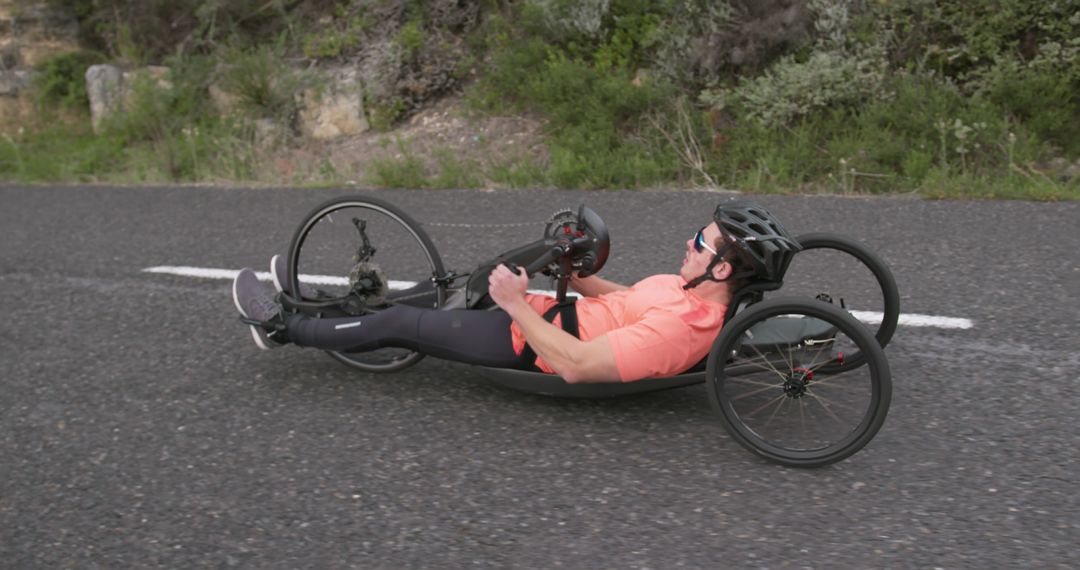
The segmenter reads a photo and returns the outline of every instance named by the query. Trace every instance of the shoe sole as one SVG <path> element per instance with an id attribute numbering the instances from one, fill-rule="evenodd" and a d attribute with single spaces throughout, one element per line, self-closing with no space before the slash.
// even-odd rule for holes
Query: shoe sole
<path id="1" fill-rule="evenodd" d="M 273 348 L 267 344 L 267 340 L 260 333 L 259 329 L 254 326 L 249 326 L 255 343 L 261 350 L 270 350 Z M 237 280 L 234 279 L 232 290 L 232 295 L 235 306 L 241 315 L 246 318 L 250 318 L 239 301 L 237 287 Z"/>
<path id="2" fill-rule="evenodd" d="M 277 254 L 272 257 L 270 266 L 273 283 L 276 290 L 279 294 L 285 292 L 285 288 L 283 283 L 279 279 L 278 265 L 281 261 L 281 254 Z"/>
<path id="3" fill-rule="evenodd" d="M 272 257 L 270 265 L 270 272 L 275 289 L 277 293 L 286 293 L 286 283 L 282 283 L 280 276 L 286 273 L 279 270 L 279 264 L 285 264 L 283 257 L 279 254 L 277 254 Z M 318 299 L 321 293 L 319 290 L 306 286 L 302 282 L 300 285 L 299 297 L 307 299 Z M 289 295 L 294 295 L 290 291 Z"/>

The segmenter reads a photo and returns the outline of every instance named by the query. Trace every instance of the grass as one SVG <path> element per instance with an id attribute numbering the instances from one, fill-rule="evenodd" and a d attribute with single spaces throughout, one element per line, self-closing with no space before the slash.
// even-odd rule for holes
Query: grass
<path id="1" fill-rule="evenodd" d="M 118 171 L 126 159 L 126 151 L 121 141 L 113 137 L 98 137 L 86 126 L 59 126 L 15 136 L 5 135 L 0 138 L 0 177 L 7 180 L 21 182 L 88 182 L 100 180 L 102 173 Z"/>
<path id="2" fill-rule="evenodd" d="M 1080 200 L 1080 180 L 1058 181 L 1031 160 L 1030 150 L 1014 150 L 1012 162 L 1008 162 L 1006 149 L 999 149 L 1003 166 L 992 169 L 974 164 L 963 170 L 955 159 L 947 169 L 937 164 L 936 149 L 905 148 L 903 143 L 888 144 L 889 131 L 871 138 L 842 134 L 821 144 L 829 132 L 827 124 L 807 123 L 784 133 L 733 134 L 725 160 L 732 168 L 716 180 L 724 187 L 758 193 L 915 193 L 931 199 L 1014 199 L 1047 201 Z M 86 124 L 71 124 L 0 137 L 0 180 L 23 183 L 81 182 L 138 183 L 193 182 L 257 182 L 280 183 L 280 178 L 268 179 L 263 165 L 267 160 L 238 126 L 208 124 L 167 138 L 132 140 L 120 130 L 96 136 Z M 525 156 L 493 164 L 459 158 L 449 147 L 434 151 L 434 161 L 426 161 L 403 141 L 397 141 L 395 151 L 373 163 L 365 182 L 380 187 L 411 188 L 560 187 L 556 173 L 567 171 L 566 163 L 553 166 L 555 160 L 574 161 L 554 155 L 552 163 L 542 164 Z M 339 185 L 344 176 L 327 160 L 296 166 L 292 180 L 315 186 Z M 858 156 L 860 147 L 873 150 L 842 165 L 836 156 Z M 874 170 L 888 163 L 899 164 L 899 171 Z M 580 176 L 590 176 L 587 165 L 579 162 Z M 640 171 L 640 165 L 629 167 L 627 171 Z"/>

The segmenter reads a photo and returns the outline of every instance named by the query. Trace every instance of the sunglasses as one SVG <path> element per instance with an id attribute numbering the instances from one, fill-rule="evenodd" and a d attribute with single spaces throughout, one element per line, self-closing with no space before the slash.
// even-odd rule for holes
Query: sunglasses
<path id="1" fill-rule="evenodd" d="M 714 255 L 718 255 L 718 252 L 705 241 L 703 234 L 703 230 L 709 226 L 705 226 L 697 231 L 693 244 L 695 251 L 700 252 L 706 250 Z"/>

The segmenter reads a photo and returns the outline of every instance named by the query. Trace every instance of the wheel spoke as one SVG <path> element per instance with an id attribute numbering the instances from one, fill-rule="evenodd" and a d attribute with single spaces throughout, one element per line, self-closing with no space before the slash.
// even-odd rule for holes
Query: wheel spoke
<path id="1" fill-rule="evenodd" d="M 760 359 L 750 359 L 743 361 L 733 362 L 732 364 L 736 366 L 751 366 L 764 371 L 777 374 L 784 378 L 783 373 L 780 373 L 776 368 L 771 365 L 773 361 L 767 358 Z M 763 363 L 767 364 L 768 366 L 761 364 Z"/>
<path id="2" fill-rule="evenodd" d="M 768 369 L 773 372 L 783 380 L 786 380 L 786 375 L 781 372 L 774 367 L 769 359 L 766 358 L 765 355 L 752 344 L 751 343 L 751 347 L 768 365 Z"/>
<path id="3" fill-rule="evenodd" d="M 779 412 L 784 406 L 790 398 L 782 398 L 779 404 L 766 421 L 763 427 L 769 427 L 776 416 Z"/>
<path id="4" fill-rule="evenodd" d="M 728 380 L 747 384 L 766 387 L 771 388 L 775 388 L 779 387 L 783 385 L 783 383 L 779 383 L 771 384 L 767 382 L 754 380 L 750 380 L 742 377 L 728 377 Z"/>
<path id="5" fill-rule="evenodd" d="M 770 390 L 774 390 L 778 388 L 778 385 L 771 385 L 773 386 L 768 386 L 742 394 L 731 399 L 731 401 L 738 401 Z"/>
<path id="6" fill-rule="evenodd" d="M 853 389 L 857 387 L 845 382 L 837 382 L 837 380 L 842 380 L 846 376 L 850 378 L 854 376 L 853 374 L 849 374 L 849 372 L 844 372 L 833 375 L 824 375 L 825 379 L 817 379 L 820 377 L 815 377 L 815 380 L 811 384 L 815 387 L 825 386 L 831 389 L 837 389 L 846 390 Z M 858 381 L 863 380 L 866 378 L 856 378 L 853 380 Z"/>
<path id="7" fill-rule="evenodd" d="M 756 409 L 747 414 L 746 413 L 746 417 L 754 417 L 757 413 L 766 408 L 775 402 L 785 399 L 787 396 L 783 393 L 778 396 L 768 401 L 764 404 Z"/>
<path id="8" fill-rule="evenodd" d="M 811 364 L 806 367 L 810 370 L 815 370 L 816 368 L 821 366 L 820 364 L 815 366 L 818 358 L 825 349 L 830 343 L 822 343 L 815 354 L 810 360 Z"/>
<path id="9" fill-rule="evenodd" d="M 824 410 L 838 422 L 843 422 L 835 413 L 830 407 L 829 400 L 825 398 L 812 393 L 808 390 L 806 395 L 812 398 L 821 405 Z"/>
<path id="10" fill-rule="evenodd" d="M 776 349 L 781 355 L 788 367 L 788 370 L 794 370 L 794 356 L 792 353 L 792 349 L 790 344 L 787 345 L 786 349 L 782 349 L 778 343 L 773 345 Z"/>

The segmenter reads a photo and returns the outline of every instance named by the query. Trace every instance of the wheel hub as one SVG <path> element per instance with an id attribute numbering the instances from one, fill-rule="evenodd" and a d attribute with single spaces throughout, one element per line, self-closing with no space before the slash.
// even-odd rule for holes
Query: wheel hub
<path id="1" fill-rule="evenodd" d="M 796 399 L 803 397 L 806 393 L 808 387 L 813 378 L 813 371 L 803 368 L 795 368 L 784 382 L 783 390 L 787 396 Z"/>

